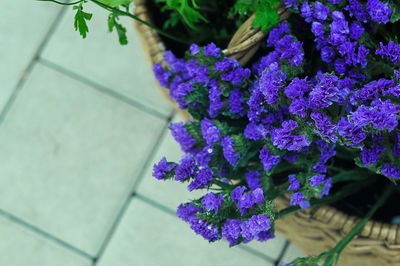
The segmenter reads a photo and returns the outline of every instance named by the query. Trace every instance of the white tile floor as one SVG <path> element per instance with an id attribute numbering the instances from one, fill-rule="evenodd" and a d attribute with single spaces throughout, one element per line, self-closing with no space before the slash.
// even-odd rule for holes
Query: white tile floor
<path id="1" fill-rule="evenodd" d="M 174 215 L 177 204 L 195 196 L 183 187 L 158 181 L 151 177 L 152 164 L 163 156 L 178 160 L 181 153 L 166 128 L 170 121 L 180 119 L 158 93 L 150 68 L 141 52 L 141 48 L 130 21 L 123 21 L 128 30 L 129 45 L 120 47 L 116 35 L 107 33 L 106 16 L 104 11 L 93 7 L 94 17 L 89 23 L 89 37 L 83 41 L 73 28 L 73 15 L 70 7 L 64 8 L 53 4 L 29 0 L 3 0 L 0 15 L 0 79 L 2 86 L 0 96 L 0 265 L 11 266 L 71 266 L 190 265 L 276 265 L 282 257 L 288 260 L 301 253 L 281 237 L 267 243 L 256 243 L 229 249 L 226 242 L 209 244 L 194 233 Z"/>

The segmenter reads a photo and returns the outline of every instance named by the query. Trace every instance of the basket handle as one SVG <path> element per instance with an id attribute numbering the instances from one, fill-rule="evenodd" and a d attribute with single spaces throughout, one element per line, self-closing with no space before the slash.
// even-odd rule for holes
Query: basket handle
<path id="1" fill-rule="evenodd" d="M 232 59 L 237 59 L 241 65 L 245 65 L 248 62 L 258 49 L 260 47 L 261 43 L 267 34 L 262 32 L 260 28 L 251 28 L 255 17 L 255 13 L 244 22 L 236 32 L 229 43 L 227 48 L 223 51 L 225 55 Z M 285 20 L 290 16 L 290 12 L 282 3 L 276 7 L 279 17 L 278 22 Z"/>

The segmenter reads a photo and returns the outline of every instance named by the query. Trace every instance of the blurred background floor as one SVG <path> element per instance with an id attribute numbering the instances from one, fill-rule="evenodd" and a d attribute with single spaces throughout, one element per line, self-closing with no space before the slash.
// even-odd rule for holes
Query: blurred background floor
<path id="1" fill-rule="evenodd" d="M 169 160 L 178 160 L 182 154 L 168 131 L 169 122 L 181 119 L 160 95 L 149 66 L 143 55 L 131 21 L 122 20 L 127 29 L 129 45 L 120 47 L 115 33 L 107 33 L 106 12 L 88 3 L 88 11 L 95 13 L 89 24 L 88 38 L 84 41 L 74 29 L 72 8 L 30 0 L 3 0 L 0 16 L 0 187 L 0 266 L 32 266 L 97 265 L 101 266 L 158 265 L 277 265 L 282 259 L 287 262 L 301 254 L 299 250 L 282 237 L 263 243 L 254 243 L 232 248 L 225 242 L 210 244 L 191 231 L 189 226 L 176 217 L 175 210 L 180 203 L 196 196 L 186 190 L 185 186 L 158 181 L 151 177 L 152 165 L 165 155 Z"/>

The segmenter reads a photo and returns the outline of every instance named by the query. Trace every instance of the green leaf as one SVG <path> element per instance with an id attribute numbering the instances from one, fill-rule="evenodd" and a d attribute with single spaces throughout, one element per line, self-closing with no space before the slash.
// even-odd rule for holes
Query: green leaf
<path id="1" fill-rule="evenodd" d="M 77 11 L 74 18 L 74 27 L 77 32 L 79 30 L 80 35 L 84 38 L 86 38 L 88 30 L 88 27 L 86 21 L 88 21 L 92 18 L 92 14 L 84 12 L 83 10 L 82 3 L 80 5 L 74 6 L 73 5 L 73 10 L 77 10 Z"/>
<path id="2" fill-rule="evenodd" d="M 275 8 L 275 6 L 280 3 L 274 0 L 272 1 L 262 1 L 266 3 L 267 4 L 259 5 L 256 11 L 256 15 L 252 26 L 256 28 L 257 27 L 261 27 L 262 32 L 266 32 L 277 24 L 279 17 L 279 16 Z"/>
<path id="3" fill-rule="evenodd" d="M 391 1 L 390 0 L 389 5 L 392 11 L 392 16 L 391 14 L 390 22 L 393 23 L 398 22 L 396 21 L 400 20 L 400 5 L 399 1 Z"/>
<path id="4" fill-rule="evenodd" d="M 197 28 L 194 23 L 197 23 L 201 21 L 208 22 L 208 20 L 204 17 L 196 10 L 190 6 L 188 0 L 166 0 L 166 6 L 162 8 L 165 10 L 165 9 L 176 10 L 181 16 L 187 25 L 193 29 L 197 29 Z M 191 0 L 191 2 L 196 9 L 197 5 L 194 0 Z"/>
<path id="5" fill-rule="evenodd" d="M 117 20 L 118 20 L 118 15 L 111 13 L 108 18 L 108 26 L 109 32 L 112 32 L 114 28 L 116 30 L 118 35 L 120 44 L 122 45 L 126 45 L 128 42 L 126 34 L 126 28 L 121 25 Z"/>
<path id="6" fill-rule="evenodd" d="M 132 0 L 97 0 L 100 2 L 106 5 L 113 7 L 118 7 L 120 5 L 128 5 L 134 1 Z"/>

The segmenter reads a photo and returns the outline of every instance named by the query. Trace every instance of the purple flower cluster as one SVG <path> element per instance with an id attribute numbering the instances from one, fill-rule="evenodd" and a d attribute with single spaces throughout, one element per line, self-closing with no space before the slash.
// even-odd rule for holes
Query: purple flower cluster
<path id="1" fill-rule="evenodd" d="M 223 200 L 223 195 L 221 194 L 219 194 L 217 198 L 214 193 L 210 192 L 211 193 L 206 194 L 202 200 L 201 202 L 205 209 L 208 211 L 214 210 L 216 214 L 217 212 L 218 214 L 218 207 L 222 204 Z"/>
<path id="2" fill-rule="evenodd" d="M 292 120 L 282 121 L 282 128 L 275 128 L 271 133 L 271 139 L 274 145 L 280 149 L 285 149 L 291 151 L 298 151 L 304 147 L 309 146 L 311 142 L 307 138 L 305 135 L 294 135 L 293 132 L 298 126 L 296 122 Z"/>
<path id="3" fill-rule="evenodd" d="M 174 169 L 176 165 L 175 163 L 168 164 L 168 163 L 165 157 L 163 157 L 158 164 L 155 164 L 153 168 L 153 177 L 154 177 L 159 180 L 164 179 L 167 173 L 168 172 Z"/>
<path id="4" fill-rule="evenodd" d="M 179 206 L 177 216 L 189 223 L 192 229 L 209 241 L 215 241 L 224 236 L 232 246 L 253 240 L 264 241 L 273 237 L 274 207 L 269 200 L 275 192 L 281 190 L 280 176 L 288 176 L 287 193 L 291 194 L 290 205 L 306 209 L 316 200 L 329 194 L 340 168 L 349 169 L 355 162 L 357 166 L 392 179 L 400 179 L 400 130 L 398 121 L 400 117 L 400 73 L 398 64 L 400 60 L 400 45 L 389 39 L 390 32 L 375 33 L 376 24 L 381 24 L 378 29 L 391 29 L 383 24 L 389 23 L 392 13 L 388 3 L 377 0 L 347 0 L 308 1 L 284 0 L 286 6 L 298 10 L 293 19 L 303 20 L 297 24 L 281 23 L 270 31 L 266 43 L 268 54 L 262 57 L 249 69 L 241 67 L 237 60 L 225 57 L 214 43 L 201 47 L 192 44 L 186 60 L 177 58 L 170 52 L 165 53 L 166 68 L 159 64 L 153 67 L 156 76 L 162 86 L 169 87 L 171 97 L 177 101 L 181 108 L 187 108 L 195 120 L 171 125 L 172 134 L 185 153 L 178 164 L 170 163 L 164 158 L 154 166 L 153 176 L 159 179 L 170 179 L 173 175 L 177 181 L 188 181 L 188 191 L 205 188 L 214 190 L 189 204 Z"/>
<path id="5" fill-rule="evenodd" d="M 227 136 L 222 139 L 221 144 L 223 148 L 223 154 L 226 160 L 233 166 L 235 165 L 239 157 L 238 154 L 237 155 L 233 146 L 233 139 Z"/>
<path id="6" fill-rule="evenodd" d="M 249 220 L 245 221 L 232 219 L 227 219 L 222 228 L 222 236 L 227 239 L 230 245 L 236 245 L 239 238 L 241 236 L 245 239 L 245 243 L 255 239 L 259 241 L 265 241 L 274 237 L 271 231 L 271 221 L 267 215 L 260 214 L 252 216 Z"/>
<path id="7" fill-rule="evenodd" d="M 247 193 L 243 193 L 246 187 L 242 187 L 238 186 L 233 190 L 231 194 L 232 200 L 233 202 L 237 203 L 237 206 L 240 210 L 241 216 L 245 215 L 245 214 L 247 210 L 252 208 L 255 204 L 262 204 L 264 201 L 263 190 L 260 188 L 255 188 L 253 192 Z"/>

